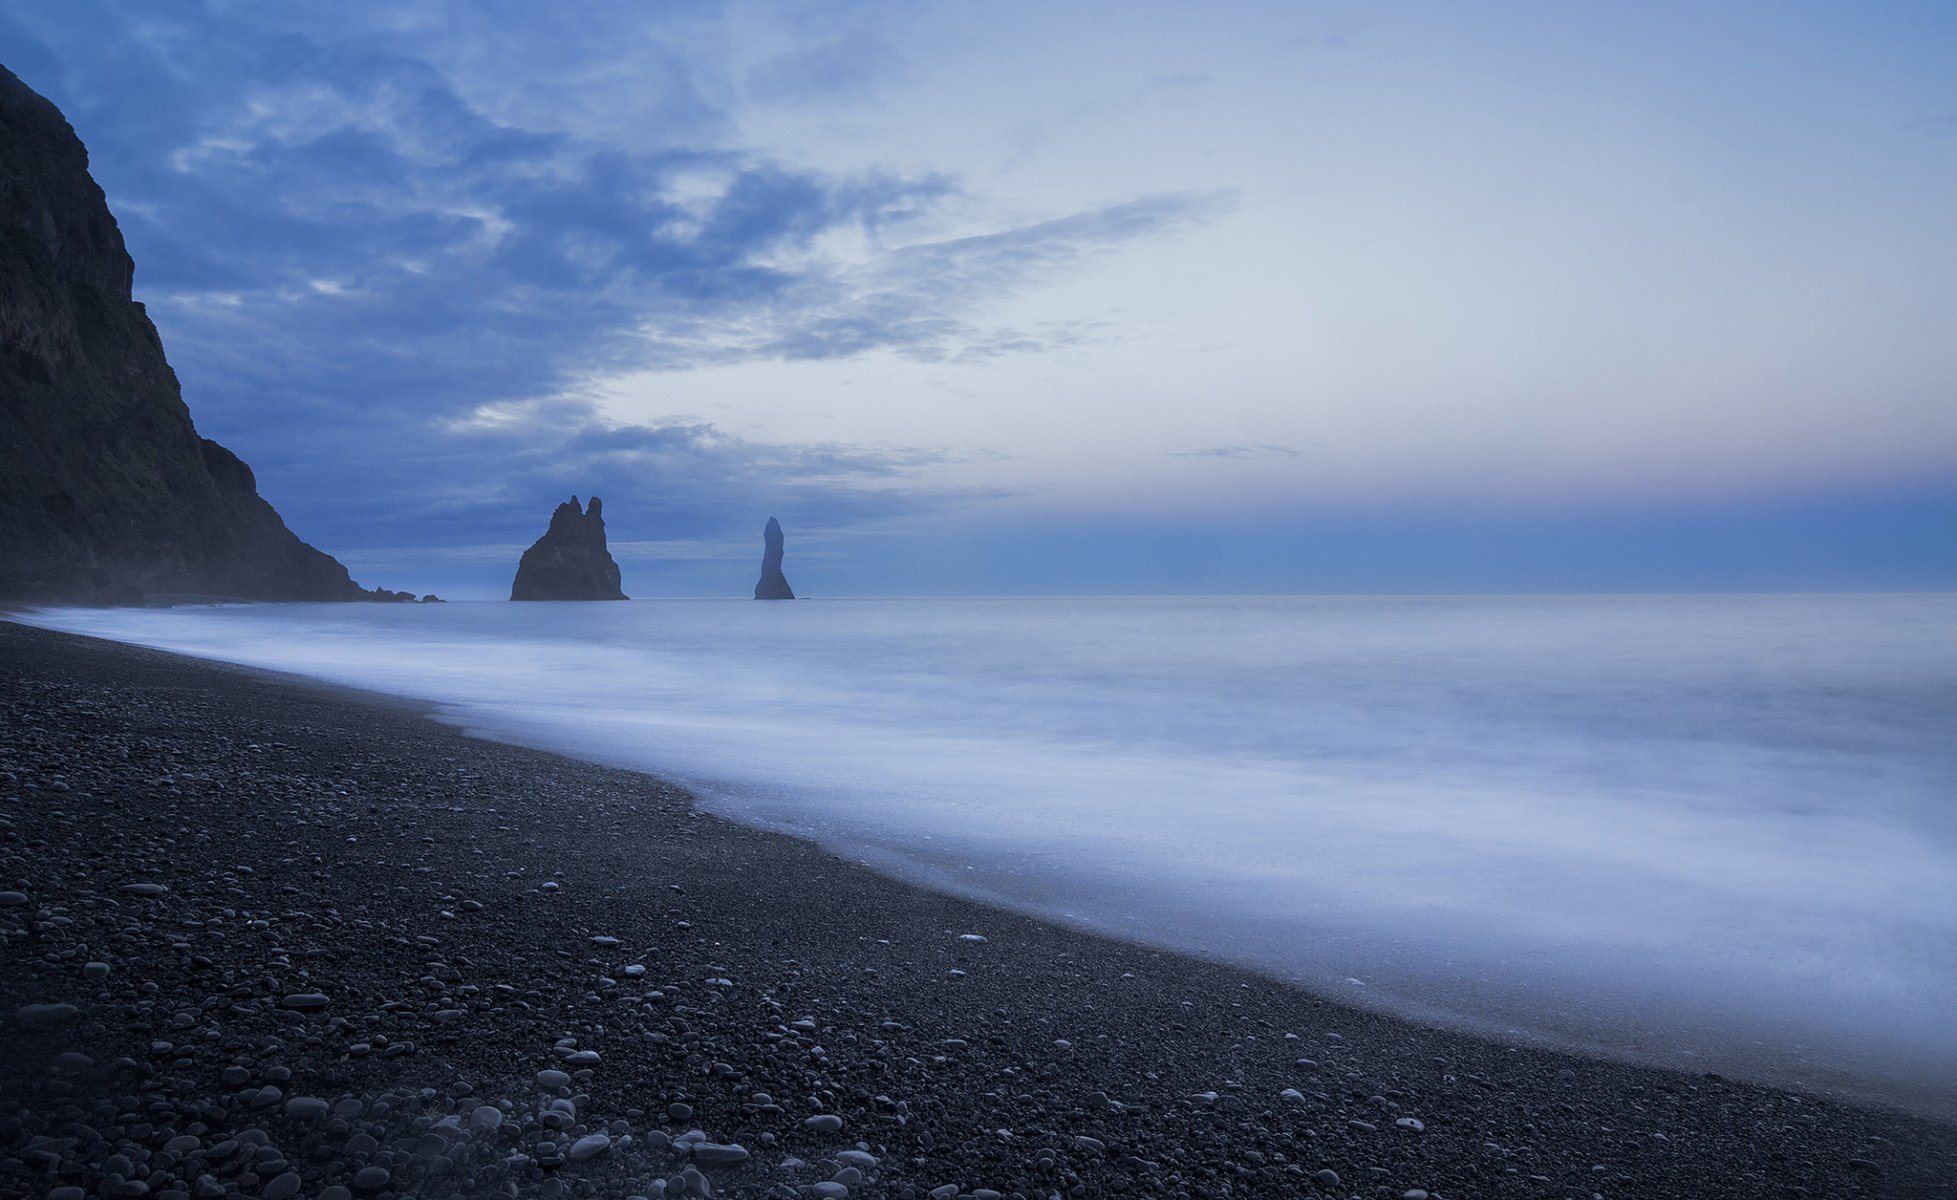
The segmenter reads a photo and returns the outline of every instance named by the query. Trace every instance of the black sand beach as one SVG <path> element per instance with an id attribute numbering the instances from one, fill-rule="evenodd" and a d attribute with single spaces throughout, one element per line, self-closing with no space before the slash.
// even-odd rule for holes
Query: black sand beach
<path id="1" fill-rule="evenodd" d="M 1957 1129 L 1909 1117 L 1717 1079 L 1610 1064 L 1435 1030 L 1326 1002 L 1255 974 L 1073 932 L 890 881 L 809 845 L 694 812 L 685 794 L 650 778 L 464 737 L 405 706 L 264 675 L 0 622 L 0 1197 L 268 1197 L 984 1196 L 1561 1197 L 1957 1196 Z"/>

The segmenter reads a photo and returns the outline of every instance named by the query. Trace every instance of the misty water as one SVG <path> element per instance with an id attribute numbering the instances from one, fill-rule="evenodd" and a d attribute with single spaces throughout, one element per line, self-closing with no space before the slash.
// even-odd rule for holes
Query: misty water
<path id="1" fill-rule="evenodd" d="M 440 715 L 475 732 L 682 780 L 718 813 L 811 838 L 882 870 L 1093 929 L 1254 966 L 1335 997 L 1442 1022 L 1664 1065 L 1850 1093 L 1949 1116 L 1957 1103 L 1957 596 L 1876 596 L 652 601 L 606 604 L 305 605 L 41 612 L 37 623 L 438 702 Z"/>

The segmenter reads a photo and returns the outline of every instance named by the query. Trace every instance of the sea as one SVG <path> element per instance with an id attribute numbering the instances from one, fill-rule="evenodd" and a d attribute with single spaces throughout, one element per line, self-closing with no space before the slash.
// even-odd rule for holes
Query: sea
<path id="1" fill-rule="evenodd" d="M 209 606 L 151 610 L 43 609 L 24 618 L 45 626 L 419 699 L 470 732 L 683 782 L 715 814 L 808 839 L 888 874 L 1094 931 L 1250 967 L 1336 999 L 1510 1040 L 1835 1094 L 1948 1118 L 1957 1115 L 1957 595 L 874 599 Z"/>

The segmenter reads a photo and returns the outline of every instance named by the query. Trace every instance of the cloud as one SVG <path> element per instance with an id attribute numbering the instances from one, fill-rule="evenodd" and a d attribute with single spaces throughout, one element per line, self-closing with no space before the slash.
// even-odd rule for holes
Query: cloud
<path id="1" fill-rule="evenodd" d="M 1169 457 L 1190 458 L 1245 459 L 1265 457 L 1295 458 L 1303 452 L 1296 448 L 1280 445 L 1258 444 L 1250 446 L 1235 445 L 1214 447 L 1187 451 L 1171 452 Z"/>
<path id="2" fill-rule="evenodd" d="M 138 294 L 152 306 L 196 414 L 255 461 L 301 440 L 327 450 L 358 429 L 377 452 L 448 434 L 454 421 L 494 404 L 578 395 L 585 382 L 625 370 L 675 370 L 756 360 L 837 359 L 884 349 L 923 362 L 1030 353 L 1097 335 L 1091 320 L 1003 328 L 982 320 L 986 309 L 1120 247 L 1202 221 L 1231 202 L 1221 194 L 1147 196 L 960 236 L 942 234 L 952 199 L 966 221 L 978 203 L 945 175 L 815 171 L 774 161 L 723 139 L 730 124 L 709 52 L 717 5 L 683 5 L 654 18 L 635 5 L 597 4 L 572 22 L 502 3 L 483 21 L 458 4 L 352 5 L 347 36 L 315 18 L 225 2 L 127 22 L 109 0 L 82 0 L 62 18 L 21 10 L 69 69 L 60 81 L 37 80 L 76 116 L 138 262 Z M 748 86 L 831 88 L 884 69 L 873 25 L 860 21 L 837 42 L 764 63 Z M 509 89 L 610 95 L 674 123 L 664 136 L 612 140 L 573 103 L 492 103 L 481 80 L 497 63 L 510 68 Z M 615 74 L 625 49 L 646 54 L 635 89 Z M 284 467 L 307 472 L 306 456 L 290 453 Z"/>
<path id="3" fill-rule="evenodd" d="M 1026 329 L 986 326 L 971 315 L 989 302 L 1040 285 L 1117 246 L 1199 222 L 1227 207 L 1233 198 L 1222 192 L 1148 197 L 991 233 L 902 245 L 854 265 L 809 265 L 763 303 L 735 314 L 712 314 L 653 334 L 655 364 L 673 369 L 767 359 L 824 361 L 887 349 L 919 362 L 1037 351 L 1078 340 L 1091 332 L 1091 323 L 1071 322 Z"/>

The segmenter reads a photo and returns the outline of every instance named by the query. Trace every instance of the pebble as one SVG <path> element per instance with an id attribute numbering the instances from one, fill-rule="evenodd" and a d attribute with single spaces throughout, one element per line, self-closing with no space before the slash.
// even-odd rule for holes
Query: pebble
<path id="1" fill-rule="evenodd" d="M 280 1007 L 288 1010 L 305 1012 L 316 1011 L 326 1008 L 330 1003 L 329 998 L 319 992 L 286 994 L 280 1001 Z"/>
<path id="2" fill-rule="evenodd" d="M 1402 1117 L 1395 1121 L 1396 1126 L 1414 1132 L 1424 1132 L 1424 1123 L 1417 1119 L 1409 1117 Z"/>
<path id="3" fill-rule="evenodd" d="M 288 1115 L 302 1119 L 314 1119 L 326 1115 L 331 1107 L 325 1099 L 301 1096 L 290 1099 L 285 1103 L 285 1111 Z"/>
<path id="4" fill-rule="evenodd" d="M 1314 1177 L 1315 1181 L 1322 1187 L 1335 1188 L 1339 1186 L 1341 1181 L 1337 1172 L 1328 1168 L 1319 1170 Z"/>
<path id="5" fill-rule="evenodd" d="M 76 1016 L 79 1010 L 75 1005 L 66 1003 L 41 1003 L 24 1005 L 18 1008 L 15 1013 L 16 1020 L 22 1025 L 33 1027 L 49 1025 L 68 1020 Z"/>
<path id="6" fill-rule="evenodd" d="M 169 889 L 167 885 L 151 882 L 137 882 L 123 885 L 119 888 L 122 892 L 141 897 L 154 897 L 163 895 L 168 893 Z"/>
<path id="7" fill-rule="evenodd" d="M 844 1123 L 841 1117 L 833 1114 L 819 1114 L 805 1119 L 802 1125 L 811 1130 L 817 1132 L 830 1133 L 839 1132 L 843 1127 Z"/>
<path id="8" fill-rule="evenodd" d="M 602 1061 L 598 1052 L 591 1050 L 580 1050 L 568 1056 L 564 1061 L 567 1065 L 582 1066 L 597 1065 Z"/>
<path id="9" fill-rule="evenodd" d="M 262 1200 L 290 1200 L 299 1192 L 302 1182 L 299 1175 L 291 1171 L 287 1171 L 276 1176 L 264 1186 L 260 1193 Z"/>
<path id="10" fill-rule="evenodd" d="M 836 1161 L 844 1165 L 857 1167 L 863 1170 L 871 1170 L 877 1168 L 879 1160 L 873 1155 L 865 1151 L 850 1149 L 837 1152 L 833 1156 Z"/>
<path id="11" fill-rule="evenodd" d="M 476 1129 L 491 1130 L 498 1129 L 504 1122 L 504 1113 L 493 1105 L 483 1105 L 476 1108 L 471 1115 L 471 1123 Z"/>
<path id="12" fill-rule="evenodd" d="M 361 1169 L 355 1173 L 352 1182 L 354 1191 L 366 1193 L 376 1192 L 388 1186 L 392 1178 L 390 1171 L 385 1168 L 377 1166 L 370 1166 Z"/>
<path id="13" fill-rule="evenodd" d="M 845 1200 L 849 1194 L 848 1187 L 830 1180 L 811 1185 L 810 1194 L 820 1200 Z"/>
<path id="14" fill-rule="evenodd" d="M 109 964 L 98 961 L 92 961 L 85 964 L 83 970 L 84 978 L 92 982 L 99 982 L 107 978 L 111 972 Z"/>
<path id="15" fill-rule="evenodd" d="M 702 1142 L 692 1145 L 692 1156 L 695 1161 L 707 1166 L 731 1166 L 747 1161 L 750 1157 L 749 1152 L 739 1144 L 721 1144 L 709 1142 Z"/>
<path id="16" fill-rule="evenodd" d="M 0 891 L 0 907 L 17 907 L 27 904 L 29 899 L 26 894 L 16 891 Z"/>
<path id="17" fill-rule="evenodd" d="M 568 1087 L 572 1081 L 569 1075 L 561 1070 L 551 1069 L 545 1069 L 538 1071 L 535 1078 L 538 1085 L 548 1090 L 555 1090 L 561 1088 Z"/>
<path id="18" fill-rule="evenodd" d="M 612 1144 L 610 1137 L 603 1133 L 594 1133 L 579 1139 L 569 1148 L 568 1157 L 571 1161 L 584 1161 L 604 1153 L 610 1149 Z"/>

